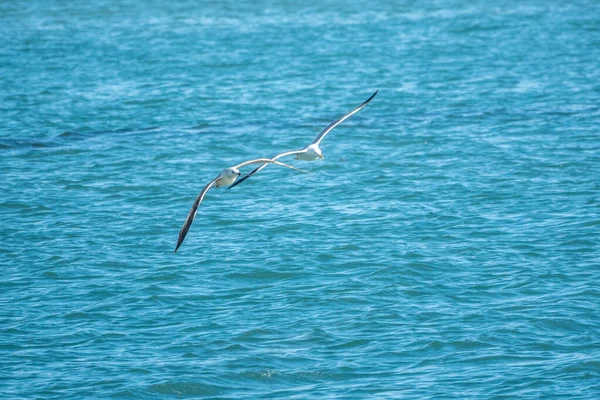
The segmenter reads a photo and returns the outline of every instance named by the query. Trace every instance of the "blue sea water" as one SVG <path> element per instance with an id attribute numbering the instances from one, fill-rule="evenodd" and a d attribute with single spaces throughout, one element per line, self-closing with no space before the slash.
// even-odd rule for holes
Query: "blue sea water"
<path id="1" fill-rule="evenodd" d="M 548 398 L 597 399 L 600 395 L 600 5 L 595 1 L 471 1 L 273 2 L 118 1 L 72 2 L 31 0 L 0 3 L 0 396 L 7 399 L 324 398 Z M 326 159 L 309 163 L 282 158 L 311 173 L 270 166 L 233 190 L 209 190 L 183 247 L 174 255 L 178 232 L 198 192 L 224 168 L 244 161 L 306 146 L 324 126 L 362 102 L 378 88 L 380 92 L 369 105 L 330 133 L 321 145 Z"/>

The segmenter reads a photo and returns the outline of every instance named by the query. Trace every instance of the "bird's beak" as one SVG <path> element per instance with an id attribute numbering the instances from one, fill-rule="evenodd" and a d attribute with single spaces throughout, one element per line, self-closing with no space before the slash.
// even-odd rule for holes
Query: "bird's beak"
<path id="1" fill-rule="evenodd" d="M 323 155 L 319 155 L 319 158 L 324 159 Z"/>

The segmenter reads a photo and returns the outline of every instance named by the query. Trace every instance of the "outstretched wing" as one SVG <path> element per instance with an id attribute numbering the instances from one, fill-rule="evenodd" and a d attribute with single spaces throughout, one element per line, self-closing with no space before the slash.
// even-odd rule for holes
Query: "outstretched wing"
<path id="1" fill-rule="evenodd" d="M 200 192 L 195 201 L 179 233 L 177 244 L 175 251 L 176 252 L 183 242 L 195 218 L 198 208 L 204 197 L 207 191 L 215 185 L 217 181 L 220 177 L 220 175 L 204 187 L 204 189 Z"/>
<path id="2" fill-rule="evenodd" d="M 243 177 L 239 179 L 227 188 L 230 189 L 244 181 L 254 174 L 258 172 L 267 166 L 270 162 L 266 162 L 260 166 L 255 169 Z M 279 154 L 269 160 L 271 162 L 272 162 L 293 168 L 293 169 L 300 170 L 290 166 L 286 164 L 280 163 L 274 160 L 284 156 L 293 155 L 305 152 L 307 150 L 299 150 L 297 151 L 290 151 Z M 299 170 L 303 172 L 307 171 Z"/>
<path id="3" fill-rule="evenodd" d="M 325 136 L 338 125 L 361 109 L 373 99 L 377 94 L 378 90 L 372 95 L 364 102 L 356 108 L 344 116 L 328 125 L 325 129 L 318 134 L 311 144 L 319 145 Z"/>
<path id="4" fill-rule="evenodd" d="M 261 164 L 266 163 L 264 164 L 272 163 L 299 171 L 305 172 L 307 172 L 287 164 L 280 162 L 276 161 L 276 159 L 280 157 L 278 156 L 275 157 L 270 159 L 268 158 L 262 158 L 246 161 L 233 167 L 234 168 L 238 169 L 247 165 L 254 164 Z"/>

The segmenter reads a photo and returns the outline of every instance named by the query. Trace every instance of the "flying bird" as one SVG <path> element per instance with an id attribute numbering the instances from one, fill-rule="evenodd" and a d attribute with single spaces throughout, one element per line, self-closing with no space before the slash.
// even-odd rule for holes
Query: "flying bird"
<path id="1" fill-rule="evenodd" d="M 224 169 L 217 177 L 207 184 L 199 194 L 194 202 L 190 211 L 180 231 L 175 251 L 176 253 L 183 242 L 195 218 L 199 206 L 208 190 L 214 187 L 219 188 L 224 186 L 228 186 L 234 183 L 237 178 L 241 175 L 239 168 L 252 164 L 267 164 L 272 163 L 303 172 L 305 171 L 287 164 L 282 163 L 272 159 L 264 158 L 260 158 L 258 159 L 250 160 L 234 166 Z"/>
<path id="2" fill-rule="evenodd" d="M 337 126 L 341 123 L 364 107 L 367 104 L 377 95 L 378 90 L 360 105 L 353 110 L 342 117 L 329 124 L 326 128 L 322 130 L 310 144 L 301 150 L 289 151 L 279 154 L 270 159 L 273 161 L 286 156 L 295 155 L 296 159 L 307 161 L 311 161 L 324 158 L 319 145 L 326 135 Z M 264 163 L 242 178 L 233 183 L 228 189 L 230 189 L 244 181 L 267 166 L 270 163 Z"/>

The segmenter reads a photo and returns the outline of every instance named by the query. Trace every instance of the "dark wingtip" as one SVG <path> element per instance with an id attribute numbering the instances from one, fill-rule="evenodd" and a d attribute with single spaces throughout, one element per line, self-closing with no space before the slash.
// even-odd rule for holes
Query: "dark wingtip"
<path id="1" fill-rule="evenodd" d="M 239 179 L 231 185 L 228 187 L 227 188 L 228 190 L 236 186 L 248 178 L 250 176 L 246 176 L 244 177 L 240 179 Z"/>
<path id="2" fill-rule="evenodd" d="M 181 234 L 183 233 L 181 232 L 180 232 L 177 243 L 176 247 L 174 251 L 174 253 L 176 253 L 178 249 L 179 249 L 183 242 L 187 233 L 187 229 L 183 235 Z M 184 228 L 182 228 L 182 230 L 183 232 Z"/>
<path id="3" fill-rule="evenodd" d="M 359 108 L 361 108 L 371 101 L 377 94 L 379 90 L 378 88 L 372 95 L 359 106 Z"/>
<path id="4" fill-rule="evenodd" d="M 233 184 L 228 187 L 227 189 L 230 189 L 246 180 L 247 179 L 260 169 L 262 167 L 258 167 L 250 173 L 246 175 L 240 179 L 236 180 Z"/>

